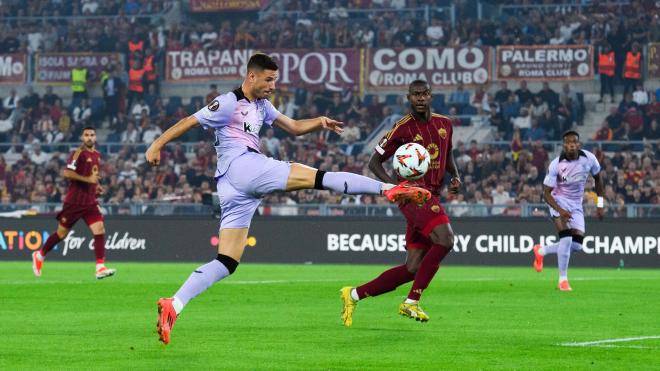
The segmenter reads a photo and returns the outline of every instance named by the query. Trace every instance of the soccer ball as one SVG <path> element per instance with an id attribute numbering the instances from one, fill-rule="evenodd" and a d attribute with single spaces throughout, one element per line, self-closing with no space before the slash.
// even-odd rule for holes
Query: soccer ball
<path id="1" fill-rule="evenodd" d="M 422 145 L 415 143 L 409 143 L 401 146 L 397 149 L 393 157 L 393 167 L 396 173 L 401 177 L 410 180 L 416 180 L 422 178 L 426 173 L 430 164 L 430 154 Z"/>

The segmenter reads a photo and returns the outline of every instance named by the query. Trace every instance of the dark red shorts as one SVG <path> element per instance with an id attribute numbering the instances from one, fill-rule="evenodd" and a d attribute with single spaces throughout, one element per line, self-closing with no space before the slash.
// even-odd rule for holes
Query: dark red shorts
<path id="1" fill-rule="evenodd" d="M 82 218 L 88 226 L 90 225 L 103 220 L 103 216 L 100 211 L 100 208 L 98 204 L 88 205 L 78 205 L 65 203 L 62 210 L 57 214 L 56 218 L 60 224 L 70 230 L 78 220 Z"/>
<path id="2" fill-rule="evenodd" d="M 430 248 L 434 243 L 428 238 L 434 228 L 441 224 L 449 224 L 449 219 L 444 210 L 437 195 L 432 195 L 431 199 L 423 205 L 419 206 L 413 203 L 407 203 L 399 206 L 407 222 L 406 235 L 406 249 L 423 249 Z"/>

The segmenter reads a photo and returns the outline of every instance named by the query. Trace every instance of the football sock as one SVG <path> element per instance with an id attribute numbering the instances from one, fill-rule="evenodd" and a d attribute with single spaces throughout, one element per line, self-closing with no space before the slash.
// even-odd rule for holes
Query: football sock
<path id="1" fill-rule="evenodd" d="M 571 253 L 572 237 L 570 236 L 560 238 L 559 246 L 557 254 L 558 254 L 558 269 L 559 267 L 560 280 L 567 280 L 567 272 Z"/>
<path id="2" fill-rule="evenodd" d="M 539 249 L 539 253 L 542 255 L 553 254 L 557 253 L 559 245 L 559 243 L 555 243 L 547 246 L 543 246 Z"/>
<path id="3" fill-rule="evenodd" d="M 408 299 L 416 301 L 419 301 L 423 291 L 426 289 L 439 268 L 440 263 L 451 250 L 451 249 L 441 245 L 433 245 L 425 255 L 416 274 L 412 287 L 408 295 Z"/>
<path id="4" fill-rule="evenodd" d="M 355 301 L 359 301 L 360 299 L 358 293 L 357 295 L 357 291 L 354 287 L 351 291 L 351 298 Z"/>
<path id="5" fill-rule="evenodd" d="M 403 265 L 397 266 L 381 273 L 377 278 L 363 285 L 358 286 L 355 290 L 359 300 L 369 296 L 377 296 L 392 291 L 402 284 L 412 281 L 415 277 L 415 274 L 409 272 L 405 264 Z"/>
<path id="6" fill-rule="evenodd" d="M 407 298 L 406 298 L 404 302 L 406 304 L 410 304 L 417 303 L 418 301 Z"/>
<path id="7" fill-rule="evenodd" d="M 382 190 L 383 183 L 379 181 L 361 175 L 345 172 L 330 172 L 322 173 L 319 171 L 322 175 L 322 185 L 323 189 L 328 189 L 337 192 L 347 194 L 369 194 L 380 195 Z"/>
<path id="8" fill-rule="evenodd" d="M 57 232 L 54 232 L 49 236 L 44 245 L 41 249 L 39 254 L 43 257 L 45 257 L 47 253 L 53 249 L 55 245 L 61 241 L 63 240 L 58 236 Z"/>
<path id="9" fill-rule="evenodd" d="M 231 258 L 225 255 L 219 254 L 217 258 L 210 262 L 197 268 L 189 277 L 174 296 L 174 300 L 181 309 L 177 311 L 177 315 L 189 301 L 203 292 L 216 282 L 228 276 L 235 271 L 238 262 Z"/>
<path id="10" fill-rule="evenodd" d="M 104 261 L 105 253 L 105 241 L 104 234 L 93 235 L 94 241 L 94 250 L 95 256 L 97 263 L 101 262 L 101 265 Z"/>

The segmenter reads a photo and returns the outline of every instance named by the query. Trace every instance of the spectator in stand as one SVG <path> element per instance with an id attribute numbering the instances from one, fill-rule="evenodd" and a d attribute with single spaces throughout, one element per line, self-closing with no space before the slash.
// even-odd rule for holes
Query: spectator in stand
<path id="1" fill-rule="evenodd" d="M 43 102 L 48 106 L 53 106 L 56 102 L 56 101 L 60 99 L 58 95 L 53 93 L 53 88 L 50 84 L 46 86 L 46 91 L 43 97 Z"/>
<path id="2" fill-rule="evenodd" d="M 609 126 L 608 120 L 604 120 L 601 129 L 600 129 L 594 134 L 593 139 L 593 140 L 600 141 L 608 141 L 612 140 L 614 135 L 613 131 Z"/>
<path id="3" fill-rule="evenodd" d="M 296 112 L 298 108 L 298 107 L 293 101 L 288 94 L 283 94 L 280 103 L 278 107 L 278 111 L 279 111 L 283 114 L 289 117 L 293 117 L 296 116 Z"/>
<path id="4" fill-rule="evenodd" d="M 431 21 L 431 24 L 427 27 L 426 32 L 426 36 L 429 42 L 430 46 L 439 46 L 444 38 L 444 31 L 441 22 L 439 18 L 434 17 Z"/>
<path id="5" fill-rule="evenodd" d="M 266 155 L 272 157 L 279 160 L 280 140 L 274 136 L 274 132 L 273 128 L 269 127 L 266 131 L 266 136 L 261 138 L 262 148 L 266 148 Z"/>
<path id="6" fill-rule="evenodd" d="M 639 108 L 638 103 L 634 102 L 632 92 L 631 92 L 624 94 L 624 100 L 619 104 L 618 111 L 621 115 L 625 114 L 632 108 L 638 109 Z"/>
<path id="7" fill-rule="evenodd" d="M 2 109 L 3 109 L 5 113 L 9 116 L 12 114 L 13 110 L 17 108 L 20 100 L 20 98 L 17 94 L 15 89 L 12 88 L 9 95 L 3 101 Z"/>
<path id="8" fill-rule="evenodd" d="M 90 125 L 89 121 L 92 114 L 91 107 L 89 106 L 88 99 L 84 98 L 80 100 L 79 105 L 75 106 L 73 110 L 73 115 L 72 117 L 74 125 L 78 128 L 80 128 Z"/>
<path id="9" fill-rule="evenodd" d="M 644 90 L 643 85 L 644 84 L 638 83 L 636 86 L 634 91 L 632 100 L 639 106 L 644 106 L 648 104 L 649 102 L 649 96 L 648 92 Z"/>
<path id="10" fill-rule="evenodd" d="M 137 102 L 133 105 L 131 112 L 131 114 L 136 121 L 140 121 L 144 114 L 147 118 L 148 117 L 150 113 L 150 108 L 146 103 L 144 99 L 145 98 L 139 98 Z"/>
<path id="11" fill-rule="evenodd" d="M 463 109 L 470 103 L 470 96 L 469 92 L 465 91 L 464 87 L 462 82 L 459 82 L 455 91 L 454 91 L 449 95 L 448 104 L 453 107 L 455 107 L 459 114 L 462 113 Z"/>
<path id="12" fill-rule="evenodd" d="M 221 94 L 219 93 L 217 84 L 211 84 L 210 87 L 210 92 L 207 94 L 205 99 L 206 103 L 207 104 L 208 104 L 216 98 L 216 97 Z"/>
<path id="13" fill-rule="evenodd" d="M 506 81 L 501 81 L 500 84 L 500 88 L 495 94 L 495 101 L 499 103 L 500 105 L 508 101 L 509 97 L 512 93 L 508 88 L 507 83 Z"/>
<path id="14" fill-rule="evenodd" d="M 527 86 L 527 82 L 525 80 L 521 80 L 520 83 L 519 87 L 515 92 L 515 94 L 519 103 L 520 104 L 524 106 L 532 102 L 534 95 L 528 88 Z"/>
<path id="15" fill-rule="evenodd" d="M 554 110 L 558 107 L 559 103 L 559 95 L 553 90 L 551 88 L 547 81 L 543 83 L 543 87 L 541 91 L 536 95 L 540 96 L 543 101 L 547 103 L 549 109 Z"/>

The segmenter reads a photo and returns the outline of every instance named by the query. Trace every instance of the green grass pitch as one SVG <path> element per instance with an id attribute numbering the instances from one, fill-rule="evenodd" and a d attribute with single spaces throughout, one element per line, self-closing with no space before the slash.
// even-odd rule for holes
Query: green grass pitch
<path id="1" fill-rule="evenodd" d="M 399 316 L 396 312 L 410 285 L 391 293 L 359 302 L 351 329 L 340 325 L 340 287 L 358 284 L 377 276 L 385 266 L 241 264 L 235 275 L 216 285 L 189 304 L 174 327 L 170 346 L 158 342 L 155 330 L 157 297 L 170 296 L 199 264 L 159 264 L 119 263 L 111 265 L 119 269 L 117 276 L 97 282 L 93 277 L 93 263 L 45 263 L 42 278 L 34 278 L 29 262 L 1 262 L 0 267 L 0 370 L 28 369 L 33 370 L 61 369 L 164 370 L 210 369 L 225 370 L 304 370 L 331 369 L 382 370 L 495 369 L 556 370 L 565 369 L 612 370 L 660 369 L 660 270 L 570 269 L 573 292 L 563 293 L 556 290 L 556 267 L 537 274 L 530 268 L 494 267 L 442 267 L 422 299 L 422 306 L 432 319 L 424 324 Z M 560 344 L 596 341 L 576 347 Z M 639 337 L 651 338 L 621 341 L 608 340 Z"/>

